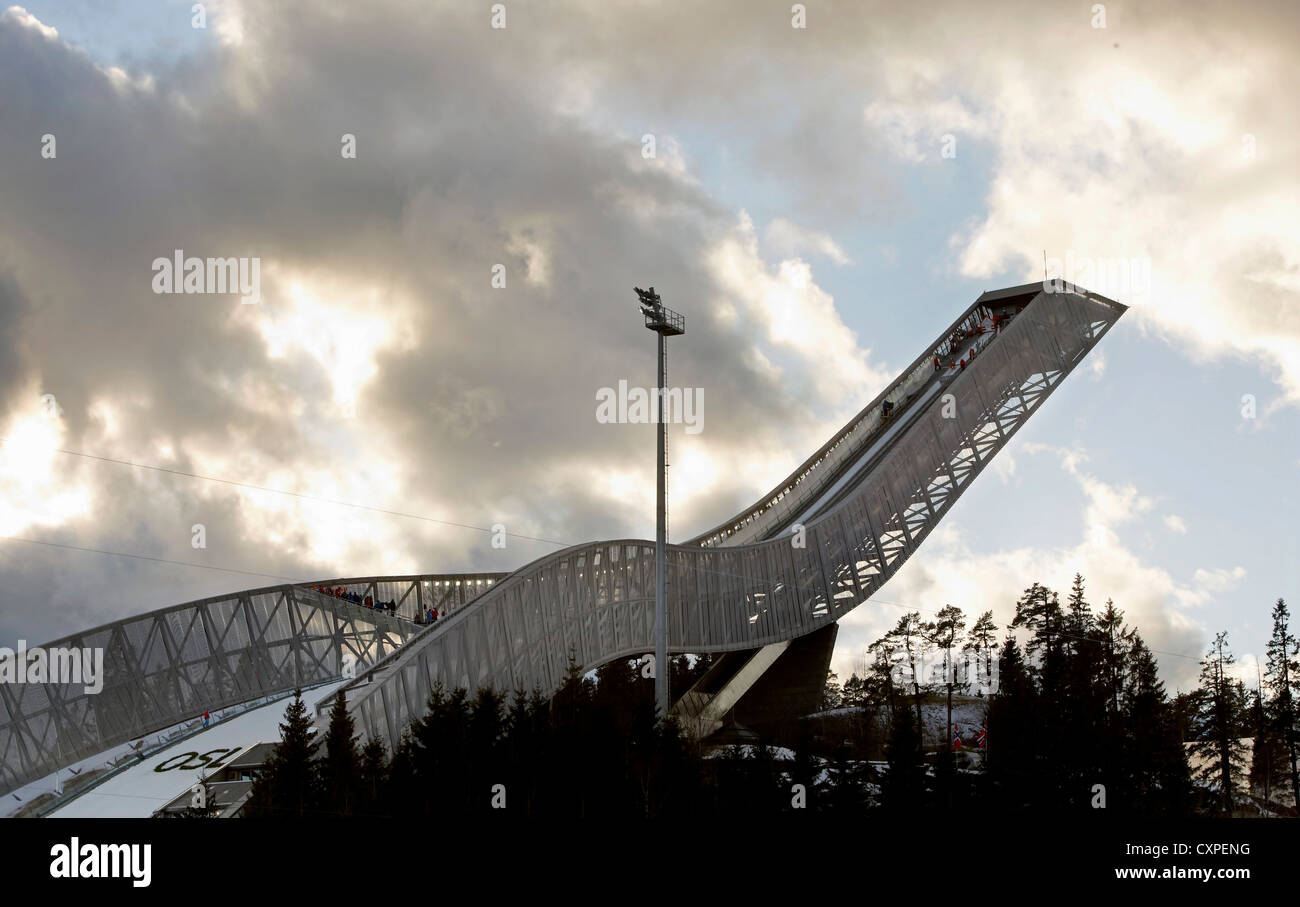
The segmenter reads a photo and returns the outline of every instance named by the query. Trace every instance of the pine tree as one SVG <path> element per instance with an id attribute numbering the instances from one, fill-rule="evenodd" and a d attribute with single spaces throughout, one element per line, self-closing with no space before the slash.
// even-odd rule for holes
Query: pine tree
<path id="1" fill-rule="evenodd" d="M 317 810 L 320 804 L 319 776 L 312 762 L 313 741 L 310 732 L 313 724 L 302 699 L 302 692 L 299 688 L 285 711 L 285 722 L 280 724 L 281 742 L 274 748 L 254 781 L 246 814 L 250 815 L 282 817 L 303 817 Z"/>
<path id="2" fill-rule="evenodd" d="M 479 688 L 472 702 L 468 702 L 465 729 L 466 763 L 460 777 L 467 789 L 467 810 L 477 812 L 490 806 L 490 792 L 495 784 L 506 783 L 503 737 L 504 699 L 491 688 Z"/>
<path id="3" fill-rule="evenodd" d="M 869 668 L 864 683 L 864 694 L 868 703 L 877 709 L 886 708 L 892 713 L 896 707 L 899 693 L 895 679 L 895 671 L 901 647 L 898 641 L 890 632 L 868 646 Z"/>
<path id="4" fill-rule="evenodd" d="M 1038 721 L 1034 734 L 1035 774 L 1039 779 L 1039 798 L 1046 804 L 1059 808 L 1076 800 L 1083 792 L 1079 752 L 1073 702 L 1070 695 L 1074 688 L 1067 675 L 1072 659 L 1068 659 L 1064 643 L 1066 620 L 1056 593 L 1035 581 L 1017 603 L 1011 628 L 1024 628 L 1030 632 L 1025 649 L 1030 672 L 1037 682 L 1036 696 Z"/>
<path id="5" fill-rule="evenodd" d="M 1105 609 L 1096 620 L 1096 633 L 1100 642 L 1098 676 L 1104 690 L 1109 719 L 1112 724 L 1117 721 L 1120 713 L 1125 665 L 1128 658 L 1132 631 L 1126 631 L 1123 619 L 1123 612 L 1115 607 L 1113 602 L 1108 598 Z"/>
<path id="6" fill-rule="evenodd" d="M 426 714 L 410 726 L 411 766 L 418 803 L 409 807 L 418 815 L 441 813 L 463 815 L 476 803 L 480 805 L 484 801 L 483 792 L 472 790 L 465 781 L 472 759 L 467 738 L 468 708 L 466 690 L 458 687 L 447 693 L 441 683 L 436 683 L 426 704 Z"/>
<path id="7" fill-rule="evenodd" d="M 844 696 L 838 680 L 838 676 L 835 672 L 829 671 L 823 689 L 820 706 L 820 710 L 828 711 L 840 708 L 844 702 Z"/>
<path id="8" fill-rule="evenodd" d="M 881 801 L 884 808 L 895 811 L 917 808 L 923 804 L 925 793 L 925 771 L 921 756 L 921 741 L 909 710 L 900 707 L 892 712 L 889 741 L 886 747 L 886 760 L 889 767 L 881 783 Z"/>
<path id="9" fill-rule="evenodd" d="M 1200 684 L 1196 692 L 1196 708 L 1193 725 L 1196 738 L 1190 746 L 1190 753 L 1205 761 L 1195 776 L 1205 785 L 1218 788 L 1218 804 L 1224 815 L 1231 815 L 1236 801 L 1237 783 L 1235 775 L 1244 769 L 1245 747 L 1240 739 L 1248 726 L 1248 708 L 1243 684 L 1228 677 L 1227 671 L 1236 661 L 1228 648 L 1226 631 L 1216 634 L 1215 640 L 1201 664 Z"/>
<path id="10" fill-rule="evenodd" d="M 699 656 L 689 656 L 685 654 L 680 654 L 671 658 L 670 690 L 675 698 L 691 689 L 712 663 L 711 656 L 707 655 Z"/>
<path id="11" fill-rule="evenodd" d="M 1266 649 L 1268 658 L 1265 682 L 1270 695 L 1267 711 L 1272 737 L 1277 738 L 1285 749 L 1290 767 L 1290 781 L 1294 805 L 1300 811 L 1300 775 L 1297 771 L 1297 724 L 1300 720 L 1300 670 L 1300 645 L 1289 627 L 1289 612 L 1283 599 L 1279 598 L 1272 611 L 1273 629 Z"/>
<path id="12" fill-rule="evenodd" d="M 511 793 L 511 810 L 525 817 L 535 816 L 539 801 L 539 786 L 542 773 L 551 756 L 545 731 L 547 724 L 549 704 L 537 688 L 530 693 L 519 687 L 514 693 L 505 721 L 505 751 L 510 770 L 508 788 Z"/>
<path id="13" fill-rule="evenodd" d="M 1025 650 L 1032 660 L 1036 660 L 1036 668 L 1032 671 L 1039 676 L 1042 690 L 1050 699 L 1055 700 L 1061 678 L 1061 640 L 1064 630 L 1064 620 L 1058 597 L 1055 593 L 1035 582 L 1030 589 L 1026 590 L 1016 605 L 1016 614 L 1010 627 L 1028 629 L 1031 635 Z"/>
<path id="14" fill-rule="evenodd" d="M 979 681 L 976 687 L 991 690 L 992 684 L 994 654 L 997 647 L 996 635 L 999 629 L 990 610 L 982 613 L 968 633 L 968 640 L 962 650 L 974 654 L 975 668 L 973 674 L 968 671 L 968 677 L 973 676 Z"/>
<path id="15" fill-rule="evenodd" d="M 388 781 L 388 770 L 386 749 L 382 740 L 377 737 L 369 739 L 361 751 L 360 780 L 360 796 L 358 812 L 371 815 L 380 813 L 381 795 Z"/>
<path id="16" fill-rule="evenodd" d="M 1090 639 L 1095 625 L 1090 606 L 1085 597 L 1084 580 L 1081 574 L 1076 573 L 1067 602 L 1067 608 L 1064 620 L 1064 629 L 1067 649 L 1074 655 L 1082 653 Z"/>
<path id="17" fill-rule="evenodd" d="M 595 777 L 602 772 L 601 753 L 593 741 L 592 726 L 592 704 L 595 690 L 594 685 L 586 676 L 571 653 L 561 685 L 550 700 L 547 731 L 550 754 L 543 776 L 541 811 L 586 821 L 601 806 L 602 798 L 596 791 Z"/>
<path id="18" fill-rule="evenodd" d="M 1131 643 L 1127 668 L 1127 685 L 1126 709 L 1116 726 L 1125 729 L 1125 736 L 1112 735 L 1112 739 L 1123 744 L 1117 748 L 1124 762 L 1116 798 L 1111 799 L 1135 811 L 1178 816 L 1187 812 L 1191 793 L 1186 755 L 1177 728 L 1174 712 L 1158 674 L 1158 664 L 1136 631 L 1128 631 L 1125 636 Z"/>
<path id="19" fill-rule="evenodd" d="M 924 746 L 924 727 L 922 715 L 922 676 L 927 644 L 925 626 L 919 611 L 912 611 L 902 616 L 893 630 L 887 634 L 897 645 L 897 651 L 902 659 L 902 665 L 909 672 L 913 694 L 917 733 L 918 746 Z"/>
<path id="20" fill-rule="evenodd" d="M 1086 597 L 1084 578 L 1076 572 L 1062 617 L 1061 667 L 1058 716 L 1052 723 L 1058 728 L 1053 738 L 1068 800 L 1080 805 L 1091 801 L 1091 786 L 1099 781 L 1112 789 L 1120 780 L 1124 730 L 1109 719 L 1106 687 L 1102 675 L 1101 653 L 1104 642 Z"/>
<path id="21" fill-rule="evenodd" d="M 1032 805 L 1042 795 L 1042 787 L 1038 782 L 1036 765 L 1038 749 L 1036 692 L 1019 646 L 1013 634 L 1008 634 L 999 655 L 998 685 L 988 707 L 985 761 L 987 772 L 1001 793 L 1002 806 L 1019 807 Z"/>
<path id="22" fill-rule="evenodd" d="M 328 808 L 339 815 L 353 815 L 359 798 L 361 786 L 361 761 L 354 721 L 348 711 L 345 692 L 340 691 L 334 701 L 325 740 L 326 752 L 319 764 L 323 798 Z"/>
<path id="23" fill-rule="evenodd" d="M 842 687 L 842 702 L 845 707 L 860 709 L 865 706 L 865 697 L 866 693 L 864 681 L 854 672 Z"/>
<path id="24" fill-rule="evenodd" d="M 1270 801 L 1277 790 L 1290 787 L 1287 750 L 1284 742 L 1276 733 L 1267 707 L 1264 701 L 1262 689 L 1257 688 L 1253 697 L 1251 713 L 1251 731 L 1253 735 L 1249 780 L 1252 790 L 1258 790 L 1264 801 Z"/>
<path id="25" fill-rule="evenodd" d="M 947 605 L 937 613 L 936 620 L 925 625 L 927 644 L 943 653 L 943 682 L 946 689 L 947 710 L 945 739 L 940 747 L 938 767 L 943 777 L 943 787 L 951 808 L 952 784 L 955 767 L 951 736 L 953 731 L 952 712 L 952 699 L 954 687 L 964 686 L 956 676 L 956 664 L 953 658 L 953 651 L 960 643 L 965 627 L 964 613 L 958 607 Z"/>

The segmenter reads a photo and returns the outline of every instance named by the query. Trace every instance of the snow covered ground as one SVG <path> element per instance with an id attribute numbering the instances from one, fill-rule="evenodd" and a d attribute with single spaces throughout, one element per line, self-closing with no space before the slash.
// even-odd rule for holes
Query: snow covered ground
<path id="1" fill-rule="evenodd" d="M 984 723 L 988 704 L 987 700 L 970 697 L 955 697 L 953 703 L 953 724 L 957 725 L 958 733 L 966 749 L 976 748 L 978 733 Z M 922 705 L 922 721 L 925 746 L 931 747 L 950 737 L 944 732 L 947 721 L 947 709 L 946 700 L 935 701 L 923 700 Z M 822 711 L 808 717 L 816 718 L 850 716 L 860 711 L 851 707 Z M 888 719 L 888 711 L 876 717 L 883 732 Z"/>
<path id="2" fill-rule="evenodd" d="M 207 772 L 234 759 L 259 742 L 277 742 L 280 738 L 279 727 L 291 697 L 267 704 L 210 727 L 153 754 L 54 811 L 51 818 L 119 818 L 146 817 L 181 793 Z M 341 682 L 304 691 L 304 701 L 309 708 L 338 688 Z"/>

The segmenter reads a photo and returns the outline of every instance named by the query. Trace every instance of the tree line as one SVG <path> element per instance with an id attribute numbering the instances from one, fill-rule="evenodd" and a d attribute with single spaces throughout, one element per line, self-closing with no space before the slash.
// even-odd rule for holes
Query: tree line
<path id="1" fill-rule="evenodd" d="M 1111 600 L 1095 612 L 1077 575 L 1065 600 L 1036 582 L 1017 599 L 1013 621 L 1001 629 L 987 611 L 968 626 L 962 609 L 946 605 L 929 621 L 913 610 L 867 649 L 868 663 L 841 686 L 830 675 L 820 716 L 789 723 L 744 747 L 704 745 L 654 713 L 652 681 L 632 658 L 607 664 L 588 677 L 573 661 L 556 692 L 436 689 L 391 752 L 375 739 L 362 746 L 343 696 L 337 697 L 319 746 L 300 696 L 287 707 L 281 742 L 256 778 L 244 816 L 471 816 L 499 808 L 514 816 L 626 818 L 760 814 L 800 808 L 831 811 L 980 809 L 1018 811 L 1105 810 L 1148 815 L 1238 814 L 1248 805 L 1293 815 L 1297 791 L 1296 697 L 1300 690 L 1297 644 L 1283 600 L 1276 603 L 1266 670 L 1253 697 L 1232 673 L 1233 657 L 1225 634 L 1219 634 L 1202 661 L 1198 688 L 1170 697 L 1159 677 L 1156 656 Z M 982 715 L 984 737 L 956 748 L 950 735 L 955 700 Z M 708 668 L 708 659 L 673 658 L 672 689 L 686 690 Z M 926 709 L 946 715 L 945 731 L 937 738 L 924 720 Z M 1254 736 L 1254 758 L 1247 768 L 1243 738 Z M 848 734 L 844 721 L 867 731 Z"/>

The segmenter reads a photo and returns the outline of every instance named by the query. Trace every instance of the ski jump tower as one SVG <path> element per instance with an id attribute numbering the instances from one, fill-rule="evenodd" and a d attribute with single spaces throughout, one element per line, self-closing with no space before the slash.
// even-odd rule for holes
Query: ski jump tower
<path id="1" fill-rule="evenodd" d="M 752 506 L 692 540 L 663 548 L 668 653 L 721 653 L 715 667 L 691 691 L 673 691 L 674 709 L 699 734 L 716 729 L 725 717 L 801 708 L 821 686 L 837 620 L 875 594 L 928 535 L 987 464 L 1127 310 L 1125 306 L 1080 288 L 1037 283 L 983 293 L 873 400 L 799 467 Z M 105 685 L 99 696 L 46 684 L 0 685 L 0 794 L 131 740 L 216 709 L 341 676 L 346 662 L 364 666 L 343 689 L 362 735 L 396 741 L 410 720 L 421 716 L 433 685 L 554 690 L 572 657 L 587 671 L 612 660 L 655 651 L 656 543 L 621 538 L 562 549 L 506 574 L 436 574 L 321 581 L 399 604 L 393 617 L 318 593 L 311 584 L 268 587 L 161 609 L 50 642 L 46 647 L 104 647 Z M 427 608 L 454 606 L 449 616 L 428 627 L 411 622 Z"/>

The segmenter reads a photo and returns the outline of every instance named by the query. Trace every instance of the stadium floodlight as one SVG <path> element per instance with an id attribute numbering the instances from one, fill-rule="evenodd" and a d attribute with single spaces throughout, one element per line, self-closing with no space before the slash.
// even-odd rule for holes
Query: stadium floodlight
<path id="1" fill-rule="evenodd" d="M 666 383 L 666 337 L 685 333 L 685 317 L 663 306 L 660 296 L 652 285 L 647 291 L 634 286 L 646 328 L 658 334 L 658 380 L 655 411 L 657 424 L 656 523 L 655 677 L 655 699 L 660 718 L 666 719 L 669 706 L 666 596 L 665 581 L 666 511 L 666 426 L 663 416 L 663 406 Z"/>

